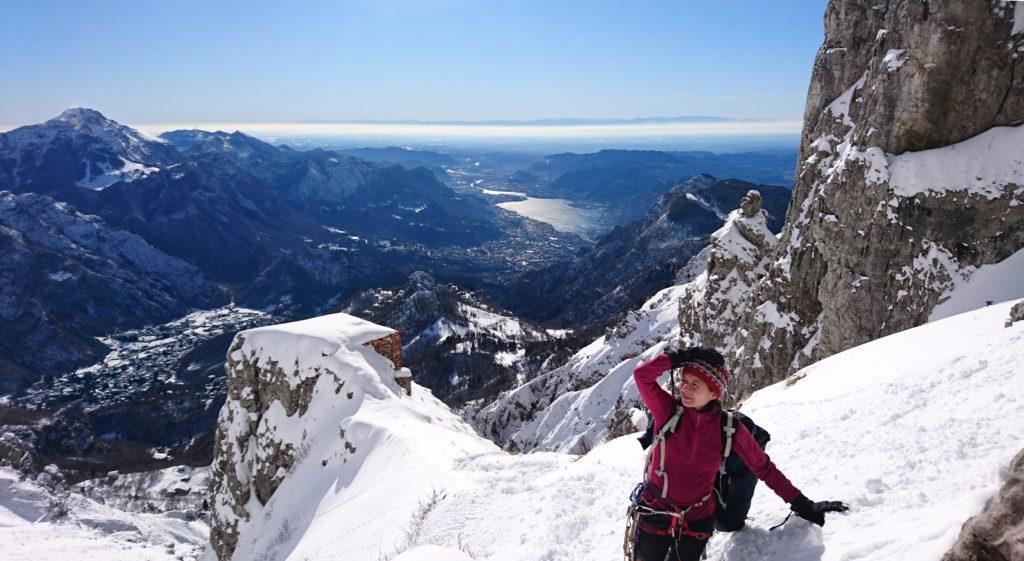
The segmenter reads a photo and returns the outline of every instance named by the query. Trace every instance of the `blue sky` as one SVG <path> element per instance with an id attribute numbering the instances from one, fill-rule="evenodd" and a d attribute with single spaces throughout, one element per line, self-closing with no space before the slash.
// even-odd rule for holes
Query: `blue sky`
<path id="1" fill-rule="evenodd" d="M 111 2 L 4 1 L 0 34 L 0 126 L 42 121 L 71 106 L 91 106 L 118 120 L 131 123 L 224 122 L 291 122 L 307 120 L 402 119 L 442 120 L 531 119 L 557 117 L 604 118 L 693 115 L 800 120 L 814 55 L 822 40 L 825 0 L 704 2 L 688 1 L 554 1 L 401 0 L 316 2 Z"/>

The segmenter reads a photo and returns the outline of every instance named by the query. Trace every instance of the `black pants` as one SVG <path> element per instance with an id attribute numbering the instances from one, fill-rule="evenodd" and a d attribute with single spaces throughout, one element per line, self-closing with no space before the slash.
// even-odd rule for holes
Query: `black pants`
<path id="1" fill-rule="evenodd" d="M 699 560 L 709 539 L 700 539 L 686 535 L 682 535 L 677 538 L 648 533 L 638 528 L 634 556 L 635 561 L 695 561 Z M 711 518 L 702 520 L 688 521 L 689 528 L 695 532 L 708 533 L 712 532 L 713 522 Z"/>

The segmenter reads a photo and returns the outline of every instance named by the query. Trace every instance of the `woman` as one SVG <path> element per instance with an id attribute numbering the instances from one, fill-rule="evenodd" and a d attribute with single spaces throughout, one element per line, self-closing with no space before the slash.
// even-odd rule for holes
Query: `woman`
<path id="1" fill-rule="evenodd" d="M 655 444 L 640 498 L 641 511 L 633 551 L 634 559 L 645 561 L 689 561 L 698 560 L 713 532 L 713 515 L 717 505 L 713 489 L 723 456 L 721 397 L 729 384 L 729 374 L 721 354 L 710 348 L 699 347 L 668 352 L 639 365 L 633 373 L 639 392 L 654 418 L 655 427 L 660 428 L 671 418 L 680 403 L 658 385 L 657 379 L 670 368 L 682 368 L 678 389 L 683 409 L 675 429 L 666 439 L 663 447 Z M 838 502 L 811 502 L 775 466 L 742 423 L 738 423 L 732 446 L 745 464 L 801 517 L 823 526 L 825 512 L 847 510 L 846 506 Z"/>

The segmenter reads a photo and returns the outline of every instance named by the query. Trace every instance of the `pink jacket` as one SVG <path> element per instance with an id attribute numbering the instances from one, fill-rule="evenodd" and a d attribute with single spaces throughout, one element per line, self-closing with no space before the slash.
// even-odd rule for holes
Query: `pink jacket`
<path id="1" fill-rule="evenodd" d="M 717 406 L 701 411 L 686 407 L 675 431 L 667 439 L 665 468 L 669 481 L 667 499 L 679 507 L 696 503 L 710 491 L 715 483 L 723 452 L 721 422 L 722 410 Z M 788 504 L 802 494 L 773 463 L 755 441 L 747 428 L 738 422 L 738 429 L 734 437 L 733 448 L 750 470 Z M 653 416 L 656 429 L 668 421 L 679 402 L 657 384 L 657 378 L 671 367 L 670 359 L 664 354 L 637 366 L 633 374 L 640 394 Z M 656 473 L 660 460 L 660 449 L 655 441 L 647 480 L 657 488 L 645 493 L 645 499 L 648 503 L 660 501 L 663 478 Z M 684 515 L 686 520 L 698 520 L 710 517 L 716 508 L 716 502 L 713 497 L 703 504 L 692 509 Z M 663 508 L 670 506 L 654 504 Z"/>

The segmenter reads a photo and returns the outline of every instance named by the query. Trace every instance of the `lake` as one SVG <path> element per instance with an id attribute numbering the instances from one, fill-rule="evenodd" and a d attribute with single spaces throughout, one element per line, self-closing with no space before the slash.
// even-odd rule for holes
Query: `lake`
<path id="1" fill-rule="evenodd" d="M 572 206 L 568 200 L 560 199 L 544 199 L 527 197 L 526 200 L 498 203 L 497 206 L 529 218 L 549 224 L 556 230 L 560 232 L 577 234 L 589 240 L 603 229 L 598 222 L 602 212 L 594 210 Z"/>

